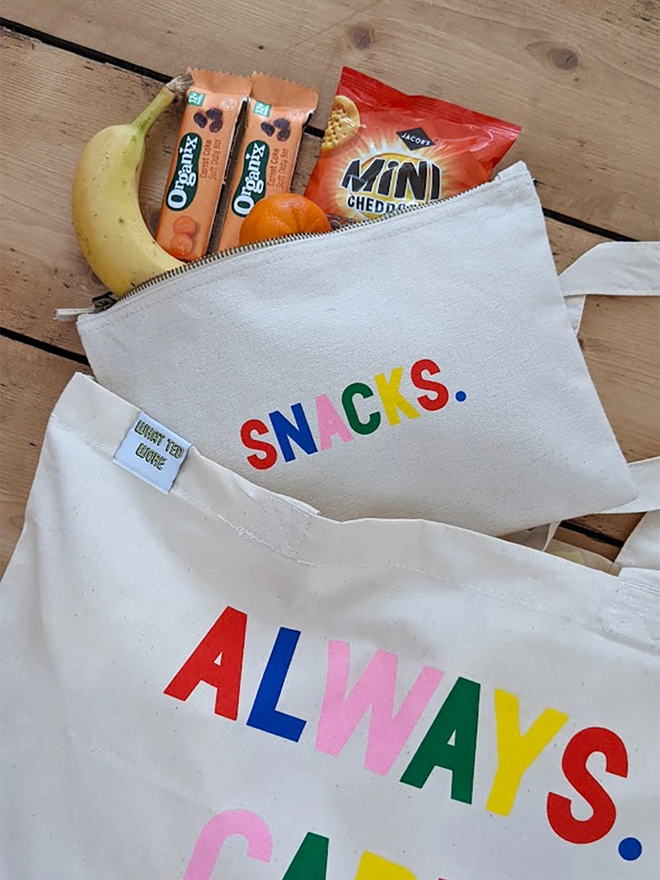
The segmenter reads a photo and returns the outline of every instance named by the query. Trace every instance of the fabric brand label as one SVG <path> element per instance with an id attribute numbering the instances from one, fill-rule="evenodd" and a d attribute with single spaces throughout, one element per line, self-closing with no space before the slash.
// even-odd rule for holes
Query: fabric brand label
<path id="1" fill-rule="evenodd" d="M 155 420 L 141 412 L 127 433 L 112 460 L 123 468 L 146 482 L 163 493 L 169 492 L 186 457 L 191 444 Z"/>

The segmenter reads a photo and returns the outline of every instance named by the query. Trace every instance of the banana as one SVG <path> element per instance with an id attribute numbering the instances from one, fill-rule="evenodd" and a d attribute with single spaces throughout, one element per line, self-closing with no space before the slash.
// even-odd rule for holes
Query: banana
<path id="1" fill-rule="evenodd" d="M 111 126 L 100 131 L 86 145 L 77 165 L 72 186 L 72 220 L 79 244 L 90 267 L 111 292 L 120 298 L 135 287 L 164 272 L 184 265 L 160 247 L 151 234 L 142 216 L 138 197 L 140 177 L 145 153 L 146 135 L 155 121 L 170 104 L 192 84 L 192 76 L 185 74 L 170 81 L 132 123 Z"/>

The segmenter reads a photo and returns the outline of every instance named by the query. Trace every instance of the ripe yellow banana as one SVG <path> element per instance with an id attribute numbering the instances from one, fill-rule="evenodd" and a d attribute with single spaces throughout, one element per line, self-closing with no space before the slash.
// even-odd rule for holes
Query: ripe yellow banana
<path id="1" fill-rule="evenodd" d="M 85 147 L 76 168 L 72 190 L 72 215 L 74 228 L 82 251 L 93 271 L 112 293 L 120 297 L 138 285 L 164 272 L 183 265 L 157 244 L 143 219 L 138 198 L 139 184 L 145 152 L 146 135 L 155 121 L 170 104 L 192 84 L 192 76 L 185 74 L 170 81 L 132 123 L 107 127 L 96 134 Z"/>

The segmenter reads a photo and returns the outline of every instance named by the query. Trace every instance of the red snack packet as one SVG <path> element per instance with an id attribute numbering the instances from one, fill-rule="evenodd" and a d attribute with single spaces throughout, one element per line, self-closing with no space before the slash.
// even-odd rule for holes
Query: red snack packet
<path id="1" fill-rule="evenodd" d="M 304 194 L 324 209 L 333 225 L 376 218 L 411 204 L 420 204 L 454 195 L 488 181 L 494 168 L 519 136 L 520 127 L 440 100 L 422 96 L 409 96 L 353 69 L 343 68 L 318 160 Z"/>

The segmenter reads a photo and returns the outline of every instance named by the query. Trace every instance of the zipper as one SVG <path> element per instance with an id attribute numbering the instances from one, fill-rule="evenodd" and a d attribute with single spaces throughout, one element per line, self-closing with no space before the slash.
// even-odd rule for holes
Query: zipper
<path id="1" fill-rule="evenodd" d="M 319 232 L 313 233 L 297 233 L 282 238 L 258 242 L 207 255 L 197 260 L 167 271 L 142 283 L 120 298 L 109 292 L 94 298 L 92 307 L 84 308 L 55 309 L 55 320 L 66 322 L 74 321 L 80 316 L 97 315 L 120 303 L 125 302 L 164 282 L 220 261 L 250 252 L 291 242 L 338 234 L 384 222 L 395 217 L 427 209 L 438 209 L 438 207 L 500 181 L 515 165 L 502 171 L 493 179 L 444 199 L 417 205 L 407 205 L 380 217 L 362 221 L 350 222 L 328 233 Z"/>

